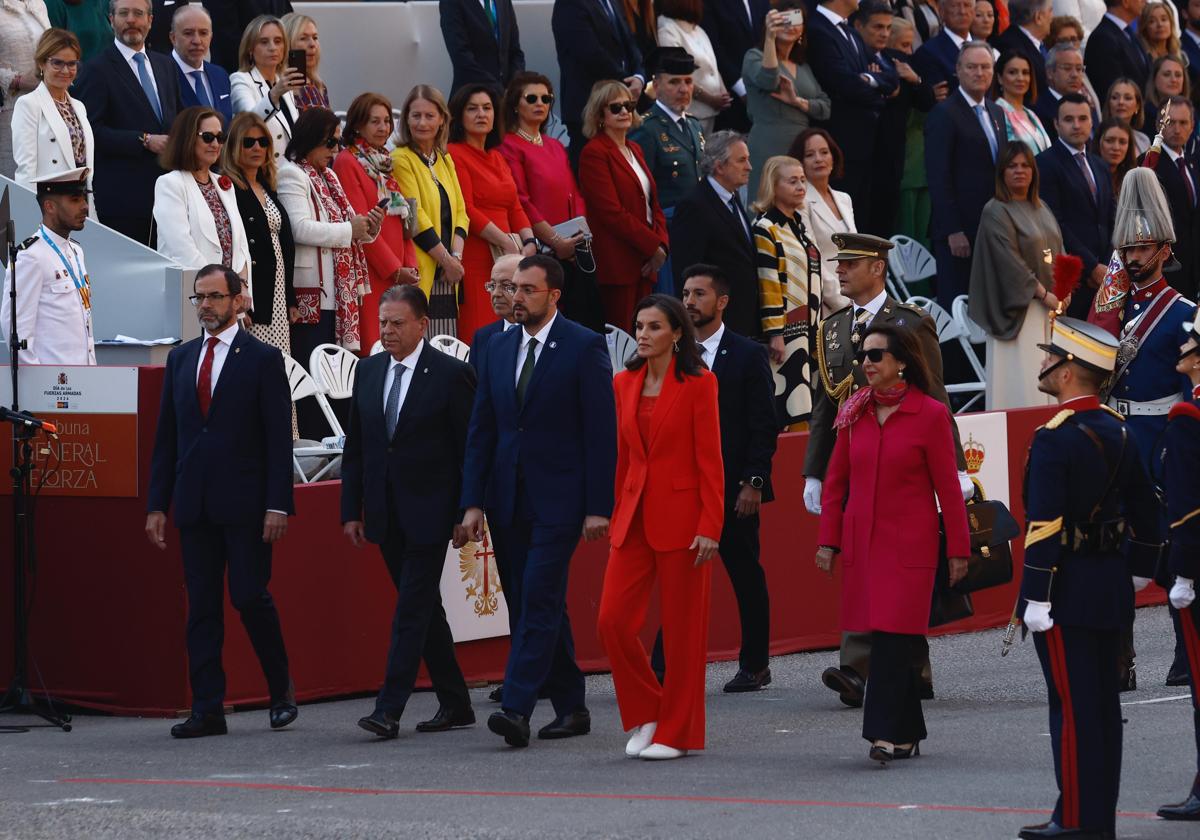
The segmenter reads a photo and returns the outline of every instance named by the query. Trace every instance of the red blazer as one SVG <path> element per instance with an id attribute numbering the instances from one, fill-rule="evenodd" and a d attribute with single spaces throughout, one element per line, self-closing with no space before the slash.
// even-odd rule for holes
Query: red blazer
<path id="1" fill-rule="evenodd" d="M 839 432 L 824 483 L 818 544 L 839 547 L 842 572 L 842 629 L 854 632 L 879 631 L 922 635 L 927 631 L 931 599 L 939 551 L 938 500 L 942 501 L 949 557 L 967 557 L 970 549 L 966 510 L 959 488 L 950 414 L 945 405 L 910 386 L 910 392 L 881 428 L 873 412 L 867 409 L 853 425 Z"/>
<path id="2" fill-rule="evenodd" d="M 384 283 L 401 267 L 417 268 L 417 261 L 414 243 L 403 236 L 403 220 L 396 216 L 385 216 L 379 237 L 375 241 L 363 245 L 368 264 L 370 281 L 374 290 L 381 292 L 389 285 Z M 344 149 L 334 160 L 333 167 L 352 206 L 357 213 L 365 214 L 379 203 L 378 190 L 375 180 L 368 175 L 350 149 Z"/>
<path id="3" fill-rule="evenodd" d="M 637 143 L 627 142 L 627 146 L 647 175 L 651 184 L 650 201 L 653 225 L 647 224 L 645 198 L 639 179 L 617 145 L 606 135 L 600 134 L 588 142 L 581 153 L 579 164 L 579 184 L 586 203 L 588 224 L 592 232 L 598 283 L 602 285 L 633 285 L 640 281 L 642 267 L 658 247 L 668 248 L 668 233 L 653 176 Z"/>
<path id="4" fill-rule="evenodd" d="M 618 430 L 618 444 L 614 510 L 610 538 L 612 547 L 622 547 L 640 502 L 646 540 L 655 551 L 686 550 L 698 534 L 719 541 L 723 527 L 724 505 L 717 380 L 711 372 L 704 370 L 699 377 L 685 376 L 683 382 L 677 381 L 673 360 L 652 413 L 648 448 L 643 442 L 636 417 L 647 369 L 620 372 L 614 379 Z"/>

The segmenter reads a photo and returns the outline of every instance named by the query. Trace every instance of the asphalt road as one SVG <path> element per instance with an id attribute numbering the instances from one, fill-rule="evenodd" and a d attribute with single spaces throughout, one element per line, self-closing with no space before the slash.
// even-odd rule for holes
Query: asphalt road
<path id="1" fill-rule="evenodd" d="M 436 710 L 433 694 L 415 695 L 404 717 L 400 739 L 380 742 L 354 726 L 372 707 L 370 698 L 306 705 L 291 729 L 271 733 L 263 709 L 233 714 L 228 736 L 181 742 L 167 736 L 171 720 L 78 716 L 71 734 L 39 728 L 25 734 L 0 735 L 0 838 L 329 838 L 818 838 L 1013 838 L 1021 825 L 1044 821 L 1056 797 L 1042 679 L 1031 640 L 999 658 L 999 630 L 931 641 L 937 699 L 924 705 L 930 735 L 919 758 L 884 768 L 867 760 L 860 711 L 844 708 L 817 680 L 822 669 L 836 663 L 836 651 L 774 658 L 769 689 L 749 695 L 723 695 L 719 688 L 734 670 L 728 662 L 708 667 L 708 749 L 678 761 L 655 763 L 627 760 L 610 678 L 588 678 L 593 731 L 586 737 L 509 749 L 482 722 L 491 709 L 484 688 L 473 692 L 480 725 L 451 733 L 418 735 L 411 726 Z M 1123 696 L 1127 721 L 1119 835 L 1124 838 L 1200 838 L 1200 826 L 1156 820 L 1157 806 L 1184 798 L 1195 770 L 1191 709 L 1186 689 L 1163 686 L 1172 644 L 1168 613 L 1161 607 L 1139 611 L 1136 629 L 1140 690 Z M 553 717 L 547 703 L 535 712 L 534 728 Z"/>

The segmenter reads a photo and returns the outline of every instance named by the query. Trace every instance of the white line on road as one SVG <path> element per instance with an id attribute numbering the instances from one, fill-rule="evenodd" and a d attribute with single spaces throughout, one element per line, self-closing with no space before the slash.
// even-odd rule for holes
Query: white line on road
<path id="1" fill-rule="evenodd" d="M 1126 706 L 1150 704 L 1154 704 L 1183 699 L 1190 699 L 1190 694 L 1179 695 L 1150 699 L 1124 702 L 1120 705 Z"/>

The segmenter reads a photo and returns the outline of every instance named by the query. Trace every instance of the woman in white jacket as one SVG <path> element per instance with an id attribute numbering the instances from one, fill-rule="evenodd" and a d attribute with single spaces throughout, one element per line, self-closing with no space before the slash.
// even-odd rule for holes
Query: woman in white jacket
<path id="1" fill-rule="evenodd" d="M 60 29 L 49 29 L 38 40 L 35 57 L 40 84 L 31 92 L 18 99 L 14 106 L 11 129 L 16 181 L 32 190 L 38 177 L 82 167 L 88 167 L 88 185 L 90 189 L 94 164 L 94 139 L 84 103 L 70 96 L 68 91 L 79 71 L 81 51 L 79 41 L 73 33 Z M 89 209 L 89 217 L 96 219 L 94 204 Z"/>
<path id="2" fill-rule="evenodd" d="M 252 20 L 245 30 L 239 46 L 239 70 L 230 76 L 232 109 L 235 114 L 248 111 L 258 114 L 269 126 L 276 164 L 281 165 L 300 113 L 293 94 L 305 85 L 304 74 L 287 66 L 288 43 L 283 24 L 279 18 L 269 15 L 260 15 Z"/>
<path id="3" fill-rule="evenodd" d="M 161 166 L 168 171 L 156 180 L 153 212 L 159 253 L 186 269 L 197 269 L 209 264 L 224 265 L 240 275 L 247 284 L 247 300 L 252 300 L 250 254 L 247 240 L 232 184 L 227 177 L 219 175 L 211 169 L 217 163 L 225 137 L 220 114 L 210 108 L 197 106 L 180 111 L 172 126 L 166 146 L 159 159 Z"/>

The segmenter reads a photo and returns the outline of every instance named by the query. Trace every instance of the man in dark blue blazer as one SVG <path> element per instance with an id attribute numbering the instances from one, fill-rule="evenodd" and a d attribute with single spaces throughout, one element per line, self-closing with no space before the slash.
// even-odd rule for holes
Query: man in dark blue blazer
<path id="1" fill-rule="evenodd" d="M 614 79 L 624 81 L 630 89 L 633 100 L 638 101 L 645 84 L 643 58 L 625 21 L 623 0 L 555 0 L 551 16 L 551 23 L 560 71 L 560 115 L 570 135 L 570 155 L 573 164 L 577 164 L 579 155 L 587 139 L 582 134 L 582 112 L 593 85 L 600 80 Z"/>
<path id="2" fill-rule="evenodd" d="M 1086 319 L 1096 290 L 1104 279 L 1112 249 L 1111 240 L 1113 229 L 1115 205 L 1108 165 L 1100 158 L 1086 150 L 1093 129 L 1090 104 L 1080 94 L 1066 94 L 1059 102 L 1056 124 L 1058 139 L 1037 157 L 1039 184 L 1038 194 L 1055 215 L 1061 229 L 1066 253 L 1079 257 L 1083 261 L 1082 277 L 1067 312 L 1073 317 Z"/>
<path id="3" fill-rule="evenodd" d="M 1098 97 L 1105 98 L 1112 83 L 1119 78 L 1129 78 L 1135 82 L 1139 90 L 1143 90 L 1148 79 L 1152 62 L 1141 46 L 1132 25 L 1137 18 L 1144 4 L 1143 0 L 1106 0 L 1106 13 L 1089 35 L 1084 56 L 1088 77 Z M 1155 127 L 1149 126 L 1146 130 L 1152 134 Z"/>
<path id="4" fill-rule="evenodd" d="M 751 125 L 745 106 L 746 88 L 741 76 L 745 53 L 752 48 L 761 48 L 764 42 L 766 16 L 771 7 L 769 0 L 704 0 L 701 25 L 709 37 L 717 62 L 717 68 L 727 90 L 734 95 L 731 106 L 717 115 L 715 125 L 716 130 L 731 129 L 744 134 L 749 132 Z"/>
<path id="5" fill-rule="evenodd" d="M 233 117 L 229 75 L 223 68 L 205 60 L 212 44 L 212 19 L 202 5 L 190 4 L 178 7 L 172 20 L 172 27 L 169 35 L 173 48 L 171 56 L 175 63 L 182 107 L 203 106 L 213 108 L 221 114 L 227 128 Z"/>
<path id="6" fill-rule="evenodd" d="M 520 45 L 520 36 L 517 19 L 511 0 L 439 0 L 440 25 L 453 68 L 452 93 L 468 83 L 487 83 L 503 91 L 516 73 L 525 70 L 525 57 Z"/>
<path id="7" fill-rule="evenodd" d="M 239 613 L 264 672 L 269 690 L 271 729 L 291 724 L 297 713 L 278 613 L 269 591 L 272 544 L 284 536 L 293 509 L 290 390 L 281 352 L 241 330 L 234 316 L 244 306 L 241 277 L 220 265 L 207 265 L 196 274 L 193 299 L 204 334 L 171 351 L 166 366 L 148 490 L 146 534 L 156 548 L 166 549 L 166 513 L 174 504 L 174 521 L 179 533 L 187 598 L 187 653 L 193 699 L 191 717 L 171 730 L 173 737 L 188 738 L 227 733 L 224 715 L 225 676 L 222 667 L 224 576 L 228 567 L 230 601 Z"/>
<path id="8" fill-rule="evenodd" d="M 344 532 L 356 549 L 368 541 L 378 545 L 397 592 L 384 684 L 376 699 L 374 712 L 358 721 L 360 727 L 383 738 L 397 737 L 401 718 L 424 658 L 440 707 L 432 719 L 416 724 L 418 732 L 435 732 L 473 725 L 476 721 L 463 675 L 455 658 L 454 641 L 443 608 L 439 588 L 449 541 L 464 545 L 458 520 L 463 458 L 476 378 L 471 366 L 436 349 L 424 339 L 429 324 L 427 299 L 418 286 L 396 285 L 382 292 L 379 304 L 380 338 L 385 352 L 362 359 L 357 367 L 342 462 L 341 518 Z"/>
<path id="9" fill-rule="evenodd" d="M 85 103 L 95 139 L 95 173 L 93 183 L 95 202 L 100 221 L 138 242 L 155 247 L 152 225 L 155 180 L 165 172 L 158 164 L 158 156 L 166 146 L 167 134 L 181 105 L 175 64 L 168 56 L 147 51 L 145 43 L 152 19 L 148 0 L 114 0 L 110 22 L 116 37 L 112 46 L 98 54 L 83 67 L 77 96 Z"/>
<path id="10" fill-rule="evenodd" d="M 1181 23 L 1184 27 L 1180 39 L 1183 54 L 1187 58 L 1189 78 L 1193 89 L 1200 84 L 1200 0 L 1189 0 L 1180 10 Z"/>
<path id="11" fill-rule="evenodd" d="M 1180 268 L 1163 274 L 1170 285 L 1189 300 L 1195 300 L 1200 289 L 1200 172 L 1195 165 L 1185 159 L 1184 150 L 1195 126 L 1194 107 L 1185 97 L 1171 97 L 1165 107 L 1169 109 L 1170 121 L 1163 133 L 1163 147 L 1154 170 L 1170 207 L 1175 236 L 1172 251 Z"/>
<path id="12" fill-rule="evenodd" d="M 1056 123 L 1059 103 L 1065 95 L 1081 94 L 1089 103 L 1092 128 L 1098 127 L 1101 115 L 1094 109 L 1086 91 L 1086 80 L 1083 53 L 1077 46 L 1061 43 L 1050 50 L 1046 61 L 1047 87 L 1039 90 L 1034 109 L 1052 143 L 1057 139 Z"/>
<path id="13" fill-rule="evenodd" d="M 974 0 L 949 0 L 942 5 L 943 27 L 940 33 L 923 44 L 913 56 L 913 68 L 925 83 L 936 86 L 946 82 L 948 95 L 958 86 L 957 63 L 961 49 L 970 37 L 970 28 L 974 14 Z"/>
<path id="14" fill-rule="evenodd" d="M 512 283 L 518 265 L 521 259 L 519 255 L 508 254 L 495 259 L 487 286 L 491 304 L 497 320 L 477 329 L 473 336 L 470 344 L 471 350 L 469 361 L 477 374 L 481 371 L 484 357 L 492 337 L 518 326 L 513 318 L 512 303 Z"/>
<path id="15" fill-rule="evenodd" d="M 995 162 L 1006 139 L 1004 115 L 1000 108 L 985 97 L 993 76 L 992 50 L 985 42 L 969 42 L 960 54 L 956 70 L 961 86 L 930 112 L 925 128 L 925 161 L 931 201 L 930 233 L 937 265 L 937 299 L 948 312 L 954 298 L 968 290 L 972 250 L 983 206 L 995 196 Z"/>
<path id="16" fill-rule="evenodd" d="M 1026 59 L 1031 68 L 1039 97 L 1047 90 L 1046 64 L 1047 50 L 1043 42 L 1050 32 L 1050 25 L 1054 15 L 1053 0 L 1009 0 L 1010 26 L 994 40 L 994 45 L 1001 55 L 1012 51 Z"/>
<path id="17" fill-rule="evenodd" d="M 537 733 L 543 739 L 565 738 L 590 732 L 590 716 L 584 703 L 584 678 L 574 660 L 574 646 L 565 604 L 570 560 L 581 535 L 588 541 L 605 537 L 613 507 L 616 458 L 616 421 L 611 364 L 603 337 L 557 314 L 563 283 L 562 267 L 554 257 L 536 255 L 523 258 L 514 279 L 513 313 L 522 327 L 493 338 L 482 366 L 470 426 L 464 470 L 462 503 L 467 539 L 482 540 L 485 510 L 496 547 L 509 558 L 511 585 L 505 593 L 508 605 L 520 611 L 505 674 L 502 709 L 489 717 L 488 727 L 513 747 L 529 745 L 529 721 L 541 688 L 550 696 L 556 719 Z"/>

